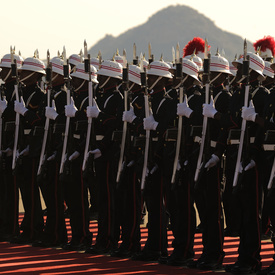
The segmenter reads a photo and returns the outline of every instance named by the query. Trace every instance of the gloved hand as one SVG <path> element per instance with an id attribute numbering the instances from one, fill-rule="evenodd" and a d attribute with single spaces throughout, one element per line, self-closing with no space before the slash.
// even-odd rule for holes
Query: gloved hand
<path id="1" fill-rule="evenodd" d="M 71 98 L 71 104 L 69 105 L 65 105 L 65 113 L 66 117 L 75 117 L 75 114 L 78 109 L 76 107 L 74 103 L 74 101 L 72 97 Z"/>
<path id="2" fill-rule="evenodd" d="M 96 159 L 100 157 L 101 157 L 102 154 L 100 150 L 98 149 L 94 149 L 96 150 L 89 151 L 89 153 L 94 155 L 94 159 Z"/>
<path id="3" fill-rule="evenodd" d="M 135 116 L 133 108 L 131 105 L 130 110 L 126 111 L 123 112 L 123 115 L 122 120 L 128 122 L 128 123 L 132 123 L 133 121 L 136 117 L 136 114 Z"/>
<path id="4" fill-rule="evenodd" d="M 207 169 L 208 170 L 213 167 L 220 161 L 219 157 L 214 154 L 212 154 L 211 158 L 209 160 L 205 165 L 205 169 L 206 167 Z"/>
<path id="5" fill-rule="evenodd" d="M 46 161 L 51 161 L 55 159 L 57 154 L 57 151 L 54 151 L 54 153 L 46 159 L 48 160 Z"/>
<path id="6" fill-rule="evenodd" d="M 71 156 L 70 154 L 69 161 L 72 161 L 76 159 L 80 156 L 80 153 L 77 151 L 75 151 Z"/>
<path id="7" fill-rule="evenodd" d="M 127 165 L 128 168 L 132 167 L 135 163 L 134 159 L 133 161 L 132 159 Z"/>
<path id="8" fill-rule="evenodd" d="M 90 118 L 90 117 L 93 118 L 97 118 L 100 112 L 100 110 L 95 100 L 93 98 L 93 106 L 87 106 L 86 113 L 87 117 Z"/>
<path id="9" fill-rule="evenodd" d="M 156 130 L 157 126 L 158 126 L 158 122 L 156 122 L 152 114 L 147 118 L 145 118 L 143 119 L 144 129 L 147 130 Z"/>
<path id="10" fill-rule="evenodd" d="M 242 115 L 241 113 L 242 118 L 248 121 L 253 121 L 254 123 L 256 118 L 257 112 L 256 114 L 255 110 L 252 100 L 250 100 L 250 102 L 249 107 L 247 107 L 243 106 L 242 109 Z"/>
<path id="11" fill-rule="evenodd" d="M 188 118 L 189 118 L 193 111 L 189 106 L 187 101 L 187 97 L 185 94 L 185 98 L 183 103 L 178 103 L 177 106 L 177 115 L 180 116 L 184 116 Z"/>
<path id="12" fill-rule="evenodd" d="M 217 112 L 216 108 L 215 110 L 214 102 L 212 97 L 211 95 L 211 99 L 209 104 L 203 104 L 203 115 L 209 118 L 214 118 L 214 116 Z"/>
<path id="13" fill-rule="evenodd" d="M 15 101 L 14 102 L 14 110 L 15 112 L 20 114 L 24 116 L 24 114 L 29 110 L 25 107 L 25 103 L 21 95 L 21 102 Z"/>
<path id="14" fill-rule="evenodd" d="M 0 98 L 0 113 L 3 113 L 7 106 L 7 101 L 5 96 L 2 101 Z"/>
<path id="15" fill-rule="evenodd" d="M 246 166 L 244 169 L 244 171 L 247 171 L 255 167 L 256 164 L 254 160 L 250 160 L 250 161 Z"/>
<path id="16" fill-rule="evenodd" d="M 155 173 L 159 167 L 158 166 L 156 163 L 152 169 L 151 169 L 150 173 L 151 175 Z"/>
<path id="17" fill-rule="evenodd" d="M 13 152 L 13 150 L 12 149 L 8 147 L 7 149 L 3 150 L 2 149 L 2 153 L 5 153 L 7 157 L 8 157 L 12 156 Z"/>
<path id="18" fill-rule="evenodd" d="M 56 111 L 55 101 L 53 99 L 52 101 L 52 107 L 46 107 L 46 109 L 45 116 L 50 119 L 55 120 L 58 115 L 58 113 Z"/>
<path id="19" fill-rule="evenodd" d="M 17 155 L 19 156 L 17 157 L 26 156 L 29 154 L 29 145 Z"/>

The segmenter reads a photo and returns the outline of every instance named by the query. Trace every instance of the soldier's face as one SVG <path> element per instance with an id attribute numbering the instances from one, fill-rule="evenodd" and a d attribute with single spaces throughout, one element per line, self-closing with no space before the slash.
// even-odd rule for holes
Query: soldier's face
<path id="1" fill-rule="evenodd" d="M 36 84 L 34 83 L 38 83 L 36 82 L 41 79 L 42 75 L 42 74 L 35 72 L 34 71 L 34 75 L 32 71 L 25 70 L 22 70 L 20 74 L 20 79 L 26 86 L 30 86 Z"/>

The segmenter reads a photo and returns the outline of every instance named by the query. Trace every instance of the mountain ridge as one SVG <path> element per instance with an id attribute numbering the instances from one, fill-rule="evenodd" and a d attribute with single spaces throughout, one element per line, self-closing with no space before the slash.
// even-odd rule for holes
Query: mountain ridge
<path id="1" fill-rule="evenodd" d="M 241 54 L 243 50 L 243 38 L 240 36 L 221 29 L 210 19 L 189 6 L 181 5 L 173 5 L 163 9 L 150 16 L 146 22 L 129 29 L 117 36 L 107 34 L 89 49 L 90 56 L 96 56 L 100 50 L 104 59 L 111 59 L 118 48 L 121 54 L 124 48 L 126 49 L 128 61 L 132 59 L 133 45 L 135 43 L 137 47 L 137 55 L 143 52 L 148 59 L 148 43 L 150 42 L 152 46 L 152 51 L 157 61 L 163 53 L 164 61 L 172 61 L 172 49 L 179 42 L 181 51 L 187 43 L 195 37 L 207 38 L 211 47 L 211 53 L 215 54 L 218 47 L 220 52 L 224 50 L 226 58 L 231 62 L 234 58 L 235 54 Z M 248 40 L 248 49 L 253 51 L 253 45 Z"/>

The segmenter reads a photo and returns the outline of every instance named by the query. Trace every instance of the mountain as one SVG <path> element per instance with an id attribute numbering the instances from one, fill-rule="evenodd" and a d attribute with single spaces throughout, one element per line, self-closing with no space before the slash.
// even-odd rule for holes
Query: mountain
<path id="1" fill-rule="evenodd" d="M 117 48 L 122 56 L 123 49 L 126 49 L 128 60 L 132 60 L 133 44 L 136 43 L 138 57 L 142 51 L 148 60 L 148 43 L 150 42 L 152 46 L 152 53 L 157 61 L 160 57 L 162 53 L 165 61 L 172 61 L 172 47 L 176 48 L 179 41 L 181 49 L 191 40 L 197 36 L 202 38 L 206 38 L 211 46 L 211 54 L 215 54 L 218 47 L 220 52 L 224 50 L 226 58 L 230 61 L 234 60 L 235 54 L 243 53 L 243 39 L 239 36 L 223 30 L 217 27 L 213 21 L 197 11 L 185 5 L 170 6 L 154 14 L 143 24 L 130 29 L 118 36 L 107 35 L 90 48 L 89 53 L 95 57 L 100 49 L 103 59 L 111 59 Z M 248 41 L 248 49 L 253 50 L 252 44 Z"/>

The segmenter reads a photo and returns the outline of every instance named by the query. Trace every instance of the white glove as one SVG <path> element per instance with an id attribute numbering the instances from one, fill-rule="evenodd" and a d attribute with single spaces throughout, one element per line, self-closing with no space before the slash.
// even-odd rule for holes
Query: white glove
<path id="1" fill-rule="evenodd" d="M 219 157 L 214 154 L 212 154 L 211 158 L 209 160 L 205 165 L 205 169 L 206 167 L 207 169 L 208 170 L 213 167 L 220 161 Z"/>
<path id="2" fill-rule="evenodd" d="M 136 114 L 135 116 L 133 108 L 131 105 L 130 110 L 126 111 L 123 112 L 122 120 L 127 122 L 132 123 L 133 121 L 136 117 Z"/>
<path id="3" fill-rule="evenodd" d="M 132 159 L 127 165 L 128 168 L 132 167 L 135 163 L 134 159 L 133 161 Z"/>
<path id="4" fill-rule="evenodd" d="M 145 118 L 143 119 L 144 129 L 147 130 L 156 130 L 157 126 L 158 126 L 158 122 L 156 122 L 152 114 L 147 118 Z"/>
<path id="5" fill-rule="evenodd" d="M 28 110 L 25 106 L 24 100 L 23 99 L 21 95 L 21 102 L 15 101 L 14 102 L 14 110 L 15 112 L 20 114 L 24 116 L 24 115 Z"/>
<path id="6" fill-rule="evenodd" d="M 214 118 L 214 116 L 217 112 L 216 108 L 215 110 L 214 102 L 212 97 L 211 95 L 211 99 L 209 104 L 203 104 L 203 116 L 209 117 L 210 118 Z"/>
<path id="7" fill-rule="evenodd" d="M 255 110 L 252 100 L 250 100 L 250 102 L 249 107 L 247 107 L 243 106 L 242 109 L 242 115 L 241 113 L 242 118 L 248 121 L 253 121 L 254 123 L 256 118 L 257 112 L 256 114 Z"/>
<path id="8" fill-rule="evenodd" d="M 77 151 L 76 151 L 69 157 L 69 161 L 72 161 L 76 159 L 80 156 L 80 153 Z"/>
<path id="9" fill-rule="evenodd" d="M 52 101 L 52 107 L 46 107 L 46 109 L 45 116 L 50 119 L 55 120 L 58 115 L 58 113 L 56 111 L 55 103 L 53 99 Z"/>
<path id="10" fill-rule="evenodd" d="M 95 100 L 93 98 L 93 106 L 87 106 L 86 113 L 86 114 L 88 118 L 92 117 L 93 118 L 97 118 L 100 112 L 100 110 Z"/>
<path id="11" fill-rule="evenodd" d="M 158 166 L 156 163 L 152 169 L 151 169 L 150 173 L 151 175 L 155 173 L 157 171 L 158 167 Z"/>
<path id="12" fill-rule="evenodd" d="M 75 114 L 77 110 L 78 110 L 74 104 L 74 101 L 72 97 L 71 98 L 71 104 L 69 105 L 65 105 L 65 113 L 66 117 L 75 117 Z"/>
<path id="13" fill-rule="evenodd" d="M 4 111 L 7 107 L 7 101 L 5 96 L 2 101 L 0 98 L 0 113 L 3 113 Z"/>
<path id="14" fill-rule="evenodd" d="M 10 148 L 6 148 L 8 149 L 2 150 L 2 153 L 5 153 L 7 157 L 8 157 L 12 156 L 13 152 L 14 151 Z"/>
<path id="15" fill-rule="evenodd" d="M 52 155 L 47 158 L 47 161 L 51 161 L 54 160 L 57 154 L 57 151 L 55 151 Z"/>
<path id="16" fill-rule="evenodd" d="M 183 103 L 178 103 L 177 106 L 177 115 L 180 116 L 184 116 L 188 118 L 189 118 L 193 111 L 189 106 L 187 100 L 187 98 L 186 95 Z"/>
<path id="17" fill-rule="evenodd" d="M 18 157 L 25 156 L 27 156 L 29 153 L 29 144 L 26 148 L 19 153 Z"/>
<path id="18" fill-rule="evenodd" d="M 244 171 L 247 171 L 253 168 L 253 166 L 254 168 L 256 164 L 254 160 L 250 160 L 249 164 L 244 168 Z"/>
<path id="19" fill-rule="evenodd" d="M 94 159 L 96 159 L 100 157 L 101 157 L 102 154 L 100 150 L 98 149 L 94 149 L 96 150 L 89 151 L 89 153 L 94 155 Z"/>

